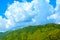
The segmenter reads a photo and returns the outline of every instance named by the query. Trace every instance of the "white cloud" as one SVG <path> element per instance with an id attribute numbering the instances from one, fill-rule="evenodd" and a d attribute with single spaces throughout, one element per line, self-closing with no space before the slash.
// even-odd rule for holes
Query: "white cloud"
<path id="1" fill-rule="evenodd" d="M 46 0 L 47 3 L 51 2 L 49 1 L 51 0 Z"/>
<path id="2" fill-rule="evenodd" d="M 2 27 L 4 26 L 4 28 L 8 30 L 9 29 L 13 28 L 14 27 L 16 26 L 36 25 L 36 24 L 40 24 L 44 22 L 47 22 L 47 19 L 46 18 L 47 18 L 47 16 L 51 15 L 53 10 L 52 10 L 52 7 L 48 3 L 46 3 L 46 0 L 33 0 L 31 3 L 28 3 L 28 2 L 19 2 L 19 1 L 14 1 L 15 2 L 9 5 L 9 4 L 7 10 L 5 11 L 5 15 L 8 19 L 3 19 L 2 17 L 0 17 L 1 20 L 0 21 L 1 24 L 0 25 L 2 25 Z M 2 20 L 2 22 L 1 21 Z M 51 10 L 52 10 L 52 11 Z M 47 14 L 47 15 L 46 14 Z M 3 29 L 2 30 L 3 30 Z"/>
<path id="3" fill-rule="evenodd" d="M 50 19 L 57 19 L 58 15 L 59 14 L 54 14 L 46 18 L 49 20 Z"/>

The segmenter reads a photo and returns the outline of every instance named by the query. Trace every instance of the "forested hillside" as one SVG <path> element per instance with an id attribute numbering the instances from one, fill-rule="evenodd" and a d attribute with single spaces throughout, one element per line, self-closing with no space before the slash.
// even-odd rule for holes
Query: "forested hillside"
<path id="1" fill-rule="evenodd" d="M 44 25 L 40 25 L 34 26 L 30 26 L 22 28 L 12 31 L 5 32 L 3 37 L 1 38 L 0 39 L 1 40 L 60 40 L 60 25 L 58 24 L 48 24 Z M 0 37 L 2 36 L 1 34 Z"/>

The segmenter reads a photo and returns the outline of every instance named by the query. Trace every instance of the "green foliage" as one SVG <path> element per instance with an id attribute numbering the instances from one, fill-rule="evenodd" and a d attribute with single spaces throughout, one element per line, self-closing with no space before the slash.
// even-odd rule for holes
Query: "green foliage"
<path id="1" fill-rule="evenodd" d="M 47 24 L 45 25 L 40 25 L 34 26 L 30 26 L 20 29 L 14 30 L 16 31 L 10 31 L 9 33 L 9 31 L 4 33 L 5 37 L 4 35 L 2 38 L 0 36 L 0 40 L 60 40 L 60 25 L 58 24 Z M 1 33 L 0 35 L 2 36 Z"/>

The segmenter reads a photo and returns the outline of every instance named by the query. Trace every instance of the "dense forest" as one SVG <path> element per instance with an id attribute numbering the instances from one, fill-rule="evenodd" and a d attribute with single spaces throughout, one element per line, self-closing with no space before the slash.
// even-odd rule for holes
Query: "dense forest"
<path id="1" fill-rule="evenodd" d="M 1 32 L 0 35 L 0 40 L 60 40 L 60 24 L 46 24 L 44 25 L 39 25 L 33 26 L 29 26 L 22 28 L 12 31 L 8 31 L 4 33 Z"/>

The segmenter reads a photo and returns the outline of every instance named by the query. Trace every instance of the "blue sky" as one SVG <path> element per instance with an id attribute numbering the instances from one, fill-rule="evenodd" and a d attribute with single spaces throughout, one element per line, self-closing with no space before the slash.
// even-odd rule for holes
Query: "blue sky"
<path id="1" fill-rule="evenodd" d="M 49 23 L 54 22 L 55 23 L 59 23 L 60 25 L 60 20 L 59 19 L 60 17 L 59 10 L 60 12 L 59 7 L 60 4 L 57 2 L 60 2 L 59 0 L 32 0 L 34 1 L 30 0 L 0 0 L 0 31 L 4 32 L 2 31 L 14 30 L 18 28 L 21 28 L 25 26 L 32 25 L 36 25 Z M 57 5 L 57 6 L 56 7 L 56 5 Z"/>
<path id="2" fill-rule="evenodd" d="M 8 6 L 8 2 L 10 4 L 14 1 L 12 0 L 0 0 L 0 16 L 1 14 L 4 18 L 5 17 L 4 13 L 6 10 Z"/>
<path id="3" fill-rule="evenodd" d="M 50 0 L 50 3 L 48 4 L 51 4 L 55 9 L 56 5 L 56 0 Z"/>

